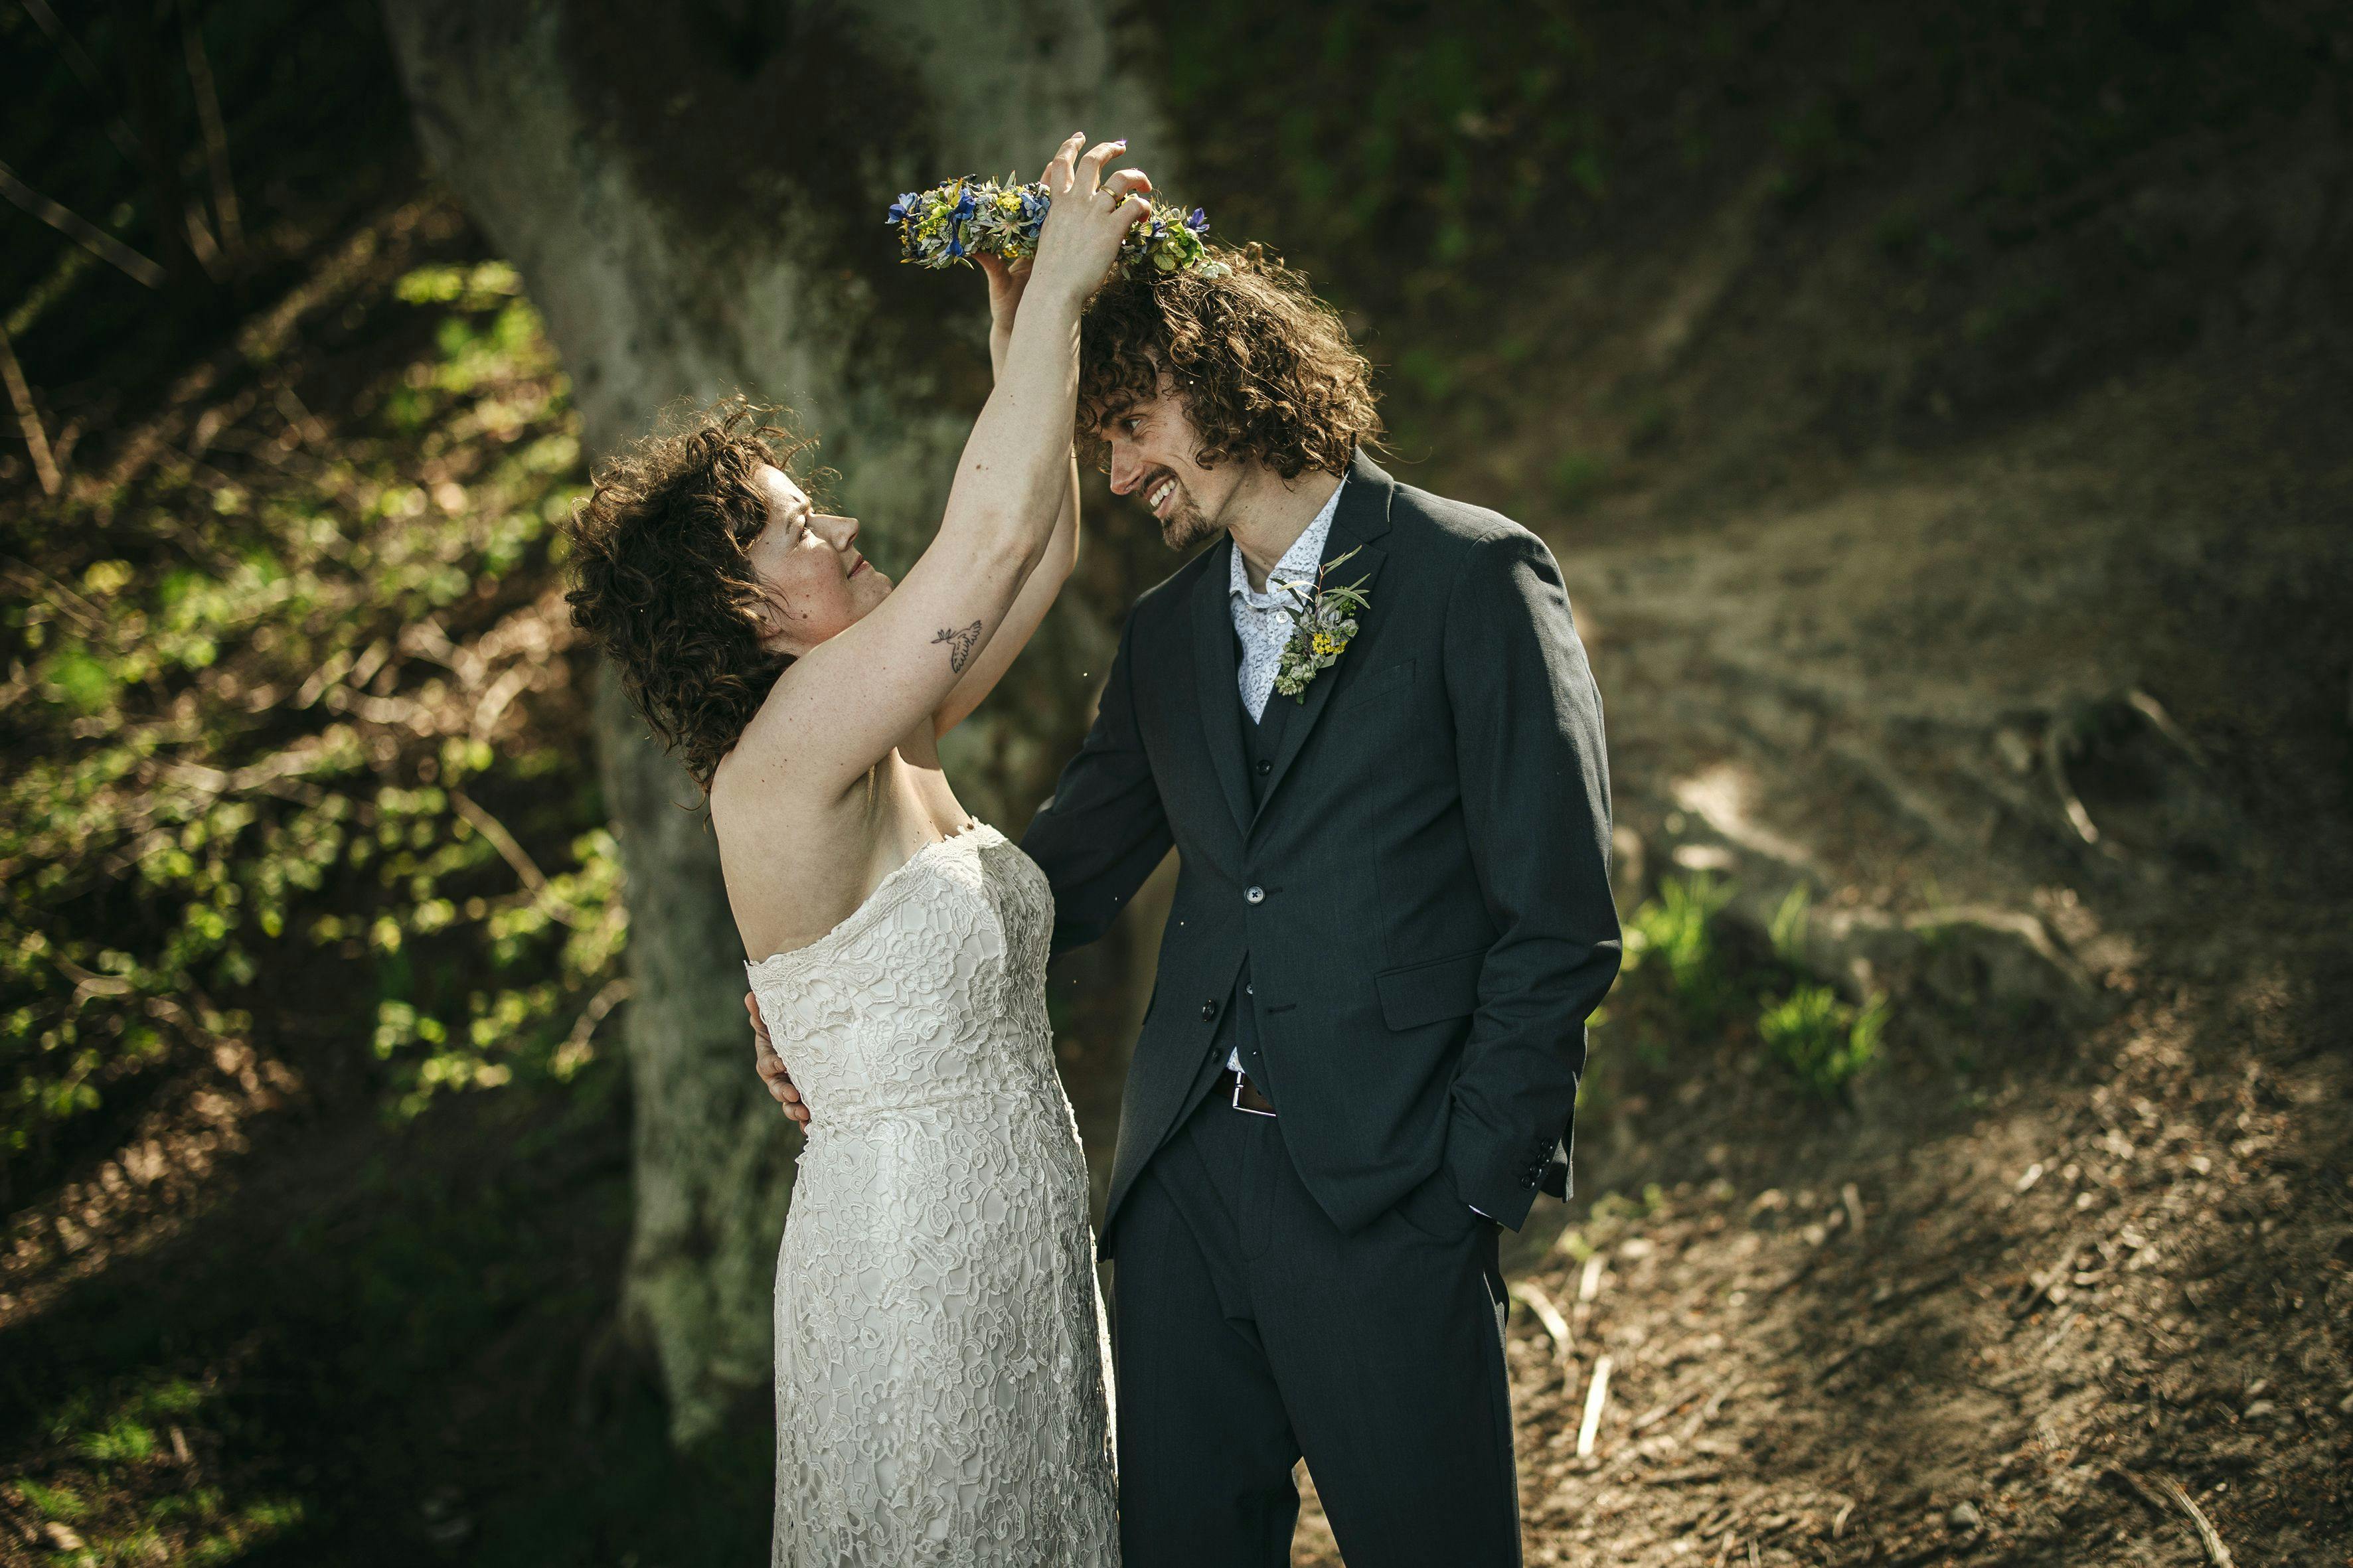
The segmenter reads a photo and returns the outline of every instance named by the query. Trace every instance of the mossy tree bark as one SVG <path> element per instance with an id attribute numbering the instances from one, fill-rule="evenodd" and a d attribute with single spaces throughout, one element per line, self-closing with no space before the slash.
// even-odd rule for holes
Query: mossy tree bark
<path id="1" fill-rule="evenodd" d="M 904 567 L 927 535 L 987 377 L 978 281 L 897 268 L 880 213 L 893 193 L 957 172 L 1032 170 L 1072 130 L 1152 142 L 1151 100 L 1121 69 L 1108 0 L 702 0 L 654 12 L 601 0 L 385 0 L 385 15 L 427 153 L 498 248 L 520 269 L 569 371 L 592 456 L 644 431 L 663 405 L 744 391 L 790 405 L 839 477 L 834 490 L 887 564 Z M 751 1071 L 739 946 L 692 783 L 653 745 L 608 677 L 596 712 L 601 764 L 628 879 L 634 996 L 626 1027 L 634 1096 L 635 1214 L 623 1295 L 624 1331 L 658 1362 L 680 1442 L 712 1432 L 730 1402 L 768 1380 L 771 1276 L 797 1142 Z M 1103 607 L 1060 613 L 1040 649 L 948 759 L 966 802 L 1019 829 L 1087 693 L 1078 668 L 1103 669 Z"/>

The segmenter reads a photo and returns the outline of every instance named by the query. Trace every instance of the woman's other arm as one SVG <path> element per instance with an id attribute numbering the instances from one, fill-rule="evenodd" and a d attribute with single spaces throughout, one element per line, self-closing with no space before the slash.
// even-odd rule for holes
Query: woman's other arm
<path id="1" fill-rule="evenodd" d="M 984 700 L 1034 635 L 1075 565 L 1079 548 L 1079 476 L 1074 454 L 1071 458 L 1059 513 L 1044 553 L 1029 574 L 996 632 L 976 653 L 965 677 L 953 688 L 934 716 L 934 734 L 944 736 Z"/>

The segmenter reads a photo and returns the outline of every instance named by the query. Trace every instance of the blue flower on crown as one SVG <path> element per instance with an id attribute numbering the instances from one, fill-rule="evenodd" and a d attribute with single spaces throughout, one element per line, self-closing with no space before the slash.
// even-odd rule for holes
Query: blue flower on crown
<path id="1" fill-rule="evenodd" d="M 976 209 L 977 204 L 970 184 L 966 183 L 962 188 L 956 205 L 947 216 L 946 239 L 946 255 L 952 258 L 964 258 L 969 254 L 964 241 L 964 232 Z"/>

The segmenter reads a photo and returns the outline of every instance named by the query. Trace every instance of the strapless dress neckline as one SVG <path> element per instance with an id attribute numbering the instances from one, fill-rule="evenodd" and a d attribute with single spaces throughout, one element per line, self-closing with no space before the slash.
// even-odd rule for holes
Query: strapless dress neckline
<path id="1" fill-rule="evenodd" d="M 884 895 L 925 857 L 945 847 L 991 837 L 1007 843 L 1003 834 L 988 823 L 976 819 L 958 832 L 925 843 L 882 878 L 858 906 L 833 927 L 808 943 L 775 952 L 763 959 L 744 962 L 747 973 L 756 975 L 771 968 L 819 950 L 860 928 L 872 913 L 886 906 Z"/>

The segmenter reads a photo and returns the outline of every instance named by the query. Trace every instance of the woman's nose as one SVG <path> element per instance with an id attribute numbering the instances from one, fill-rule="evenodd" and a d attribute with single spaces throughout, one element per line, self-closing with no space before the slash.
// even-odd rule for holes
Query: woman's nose
<path id="1" fill-rule="evenodd" d="M 837 550 L 846 550 L 858 536 L 860 525 L 856 519 L 821 513 L 816 520 L 820 534 Z"/>

